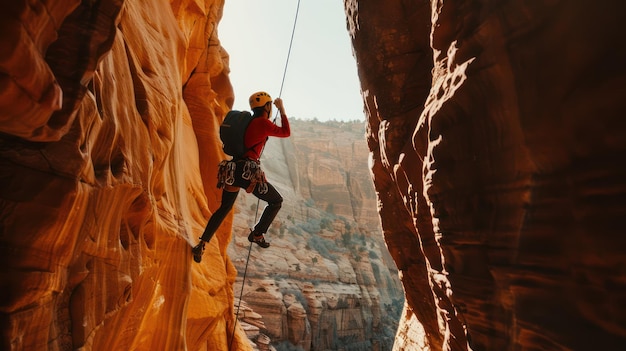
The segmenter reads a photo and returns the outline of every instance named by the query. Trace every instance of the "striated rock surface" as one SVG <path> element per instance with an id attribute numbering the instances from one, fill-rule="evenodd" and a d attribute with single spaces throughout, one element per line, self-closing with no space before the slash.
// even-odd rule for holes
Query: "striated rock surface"
<path id="1" fill-rule="evenodd" d="M 294 138 L 296 145 L 292 146 L 287 142 L 282 142 L 282 149 L 287 155 L 289 169 L 293 184 L 297 193 L 320 208 L 332 213 L 350 218 L 363 227 L 378 230 L 380 223 L 376 210 L 376 197 L 367 163 L 368 150 L 367 145 L 364 141 L 365 131 L 363 123 L 358 121 L 348 122 L 342 122 L 330 121 L 323 123 L 316 121 L 296 121 L 294 123 Z"/>
<path id="2" fill-rule="evenodd" d="M 3 1 L 0 13 L 0 173 L 0 257 L 2 270 L 0 281 L 1 350 L 227 350 L 230 344 L 239 351 L 253 349 L 241 328 L 234 328 L 232 283 L 237 275 L 225 252 L 231 235 L 226 225 L 205 253 L 206 266 L 192 265 L 190 250 L 218 202 L 215 186 L 215 167 L 223 157 L 215 131 L 225 111 L 232 105 L 233 95 L 228 76 L 228 56 L 219 44 L 216 30 L 224 1 L 54 1 L 15 1 Z M 232 330 L 237 332 L 231 344 Z"/>
<path id="3" fill-rule="evenodd" d="M 401 273 L 407 300 L 394 350 L 610 350 L 622 348 L 626 341 L 624 252 L 626 248 L 626 164 L 622 161 L 626 150 L 626 47 L 621 28 L 626 19 L 626 3 L 582 1 L 388 1 L 346 0 L 345 6 L 368 115 L 368 142 L 383 229 L 387 245 Z"/>

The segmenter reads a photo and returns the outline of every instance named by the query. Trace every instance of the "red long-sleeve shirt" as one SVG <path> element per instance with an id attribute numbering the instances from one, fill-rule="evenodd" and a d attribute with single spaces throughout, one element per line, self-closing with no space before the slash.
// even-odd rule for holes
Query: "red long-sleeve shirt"
<path id="1" fill-rule="evenodd" d="M 244 158 L 247 158 L 259 161 L 263 149 L 267 140 L 267 137 L 272 136 L 283 138 L 290 136 L 290 128 L 288 120 L 286 116 L 281 116 L 281 126 L 278 126 L 268 119 L 267 118 L 259 117 L 253 119 L 248 126 L 244 138 L 244 144 L 248 151 L 244 154 Z"/>

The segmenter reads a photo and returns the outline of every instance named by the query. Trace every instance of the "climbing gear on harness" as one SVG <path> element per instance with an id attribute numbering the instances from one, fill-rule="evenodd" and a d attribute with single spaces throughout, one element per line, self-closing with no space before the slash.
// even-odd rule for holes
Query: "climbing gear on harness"
<path id="1" fill-rule="evenodd" d="M 248 241 L 252 243 L 253 242 L 263 248 L 268 248 L 270 245 L 270 243 L 266 242 L 263 234 L 258 234 L 253 231 L 252 230 L 248 237 Z"/>
<path id="2" fill-rule="evenodd" d="M 243 160 L 223 160 L 218 166 L 218 177 L 217 187 L 221 188 L 227 185 L 235 185 L 235 179 L 238 167 L 241 171 L 241 178 L 251 183 L 246 189 L 249 194 L 257 187 L 260 194 L 264 194 L 268 192 L 267 181 L 265 175 L 260 166 L 259 162 L 249 159 L 245 159 Z"/>
<path id="3" fill-rule="evenodd" d="M 193 258 L 195 262 L 200 263 L 202 259 L 202 257 L 205 247 L 205 242 L 201 240 L 200 241 L 192 250 Z"/>
<path id="4" fill-rule="evenodd" d="M 265 106 L 268 102 L 272 102 L 272 98 L 271 97 L 268 93 L 264 92 L 260 91 L 262 92 L 257 92 L 251 95 L 249 99 L 250 108 L 253 109 L 259 107 Z"/>
<path id="5" fill-rule="evenodd" d="M 244 164 L 244 170 L 243 168 L 242 178 L 250 181 L 250 185 L 246 189 L 247 192 L 250 193 L 258 186 L 258 190 L 259 194 L 265 194 L 268 192 L 268 188 L 266 179 L 265 175 L 260 166 L 260 164 L 255 161 L 251 160 L 246 160 Z"/>
<path id="6" fill-rule="evenodd" d="M 235 180 L 234 173 L 236 169 L 236 162 L 231 160 L 222 160 L 218 166 L 218 176 L 217 188 L 221 188 L 227 185 L 233 185 Z"/>

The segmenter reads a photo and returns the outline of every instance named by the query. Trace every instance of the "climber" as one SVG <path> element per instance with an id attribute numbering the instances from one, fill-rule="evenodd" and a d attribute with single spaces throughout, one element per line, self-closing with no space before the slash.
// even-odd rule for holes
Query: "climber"
<path id="1" fill-rule="evenodd" d="M 209 241 L 233 206 L 240 188 L 244 188 L 248 192 L 267 203 L 260 218 L 248 236 L 248 240 L 255 243 L 263 248 L 268 248 L 271 244 L 265 240 L 264 235 L 281 208 L 283 199 L 279 192 L 266 179 L 260 165 L 260 157 L 269 136 L 284 138 L 290 136 L 290 128 L 283 104 L 282 99 L 278 98 L 273 102 L 280 112 L 281 118 L 280 127 L 270 120 L 272 109 L 272 98 L 266 92 L 257 92 L 250 96 L 249 103 L 254 117 L 246 129 L 244 137 L 244 144 L 247 150 L 241 158 L 222 161 L 219 166 L 218 175 L 218 188 L 223 188 L 220 206 L 210 218 L 198 244 L 192 250 L 194 261 L 201 262 L 205 244 Z"/>

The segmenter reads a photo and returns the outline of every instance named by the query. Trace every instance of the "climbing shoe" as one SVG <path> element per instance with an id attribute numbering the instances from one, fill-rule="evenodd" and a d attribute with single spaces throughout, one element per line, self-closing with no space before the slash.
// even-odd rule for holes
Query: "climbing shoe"
<path id="1" fill-rule="evenodd" d="M 263 248 L 268 248 L 270 245 L 270 243 L 266 242 L 263 234 L 257 235 L 256 234 L 253 230 L 249 235 L 248 238 L 249 242 L 253 242 Z"/>
<path id="2" fill-rule="evenodd" d="M 192 248 L 193 258 L 195 262 L 200 263 L 202 259 L 202 257 L 204 250 L 205 242 L 201 240 L 196 246 Z"/>

